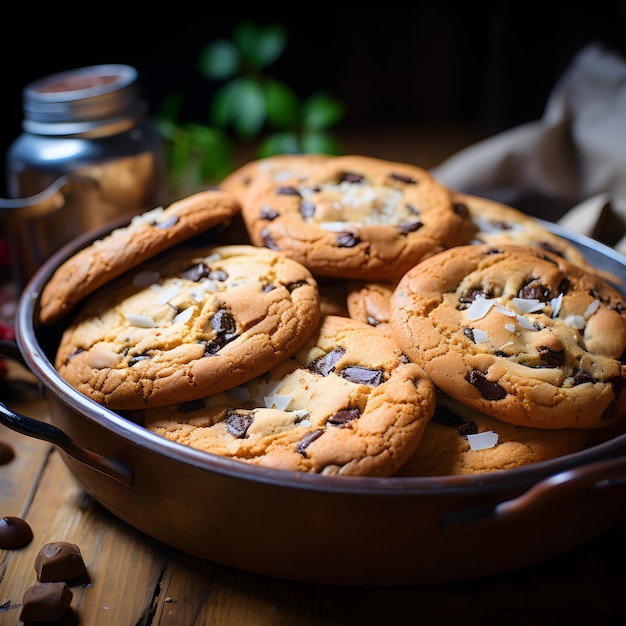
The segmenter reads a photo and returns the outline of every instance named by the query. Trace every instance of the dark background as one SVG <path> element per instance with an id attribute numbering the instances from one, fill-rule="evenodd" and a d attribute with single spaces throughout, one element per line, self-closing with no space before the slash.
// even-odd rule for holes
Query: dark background
<path id="1" fill-rule="evenodd" d="M 626 1 L 585 3 L 577 8 L 571 3 L 530 2 L 379 2 L 368 8 L 359 3 L 294 3 L 289 12 L 270 11 L 266 2 L 245 10 L 236 2 L 230 11 L 211 3 L 172 2 L 160 8 L 156 3 L 112 1 L 92 4 L 42 3 L 13 5 L 16 15 L 3 21 L 4 33 L 0 43 L 4 70 L 0 145 L 3 155 L 21 131 L 21 90 L 28 82 L 54 72 L 100 63 L 126 63 L 138 68 L 142 90 L 152 116 L 158 113 L 167 95 L 178 90 L 185 94 L 184 118 L 208 123 L 207 110 L 215 86 L 199 75 L 196 64 L 201 48 L 214 38 L 231 36 L 235 24 L 247 19 L 259 24 L 280 23 L 288 29 L 288 50 L 268 72 L 295 89 L 303 97 L 323 89 L 346 105 L 347 113 L 340 126 L 361 129 L 389 124 L 412 126 L 468 124 L 481 129 L 486 136 L 541 116 L 549 92 L 578 49 L 594 40 L 626 53 Z"/>

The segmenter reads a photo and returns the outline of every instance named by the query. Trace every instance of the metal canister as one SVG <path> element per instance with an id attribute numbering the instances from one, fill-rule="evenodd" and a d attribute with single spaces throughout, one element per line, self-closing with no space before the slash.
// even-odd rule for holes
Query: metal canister
<path id="1" fill-rule="evenodd" d="M 11 246 L 17 282 L 24 284 L 44 261 L 75 237 L 104 225 L 126 214 L 131 216 L 167 202 L 168 189 L 163 147 L 156 127 L 146 115 L 147 105 L 141 96 L 136 69 L 126 65 L 113 64 L 86 67 L 50 75 L 29 84 L 23 90 L 23 132 L 11 145 L 7 154 L 7 186 L 10 199 L 0 199 L 0 206 Z"/>

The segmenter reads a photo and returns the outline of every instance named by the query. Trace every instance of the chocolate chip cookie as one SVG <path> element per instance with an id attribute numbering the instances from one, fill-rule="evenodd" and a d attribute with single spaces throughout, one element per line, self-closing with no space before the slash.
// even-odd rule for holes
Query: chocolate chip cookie
<path id="1" fill-rule="evenodd" d="M 426 170 L 414 165 L 355 155 L 338 157 L 329 157 L 309 170 L 305 176 L 283 180 L 265 179 L 252 184 L 242 200 L 242 214 L 253 244 L 281 251 L 308 267 L 313 274 L 327 277 L 378 280 L 395 280 L 419 261 L 440 251 L 468 241 L 473 228 L 464 205 L 453 203 L 448 189 L 436 181 Z"/>
<path id="2" fill-rule="evenodd" d="M 516 426 L 480 412 L 439 392 L 434 416 L 429 423 L 415 452 L 395 475 L 400 476 L 421 476 L 474 474 L 508 470 L 566 455 L 583 449 L 588 441 L 591 430 L 567 428 L 559 429 L 545 429 Z"/>
<path id="3" fill-rule="evenodd" d="M 385 281 L 360 281 L 352 280 L 347 282 L 346 289 L 346 304 L 349 316 L 354 319 L 371 325 L 381 330 L 386 330 L 389 324 L 389 314 L 390 300 L 395 288 L 396 283 Z"/>
<path id="4" fill-rule="evenodd" d="M 201 248 L 181 248 L 145 263 L 122 276 L 92 296 L 62 335 L 55 362 L 57 370 L 76 389 L 97 402 L 114 409 L 133 409 L 198 399 L 250 380 L 291 355 L 302 346 L 315 329 L 320 316 L 319 295 L 316 282 L 304 266 L 280 253 L 263 248 L 230 245 Z"/>
<path id="5" fill-rule="evenodd" d="M 370 327 L 345 317 L 329 315 L 322 317 L 318 328 L 301 349 L 266 373 L 251 381 L 197 401 L 144 411 L 145 426 L 150 430 L 171 440 L 211 453 L 266 467 L 329 475 L 389 476 L 399 469 L 415 449 L 434 410 L 436 400 L 434 386 L 421 368 L 407 361 L 393 340 Z"/>
<path id="6" fill-rule="evenodd" d="M 109 234 L 77 252 L 58 267 L 41 292 L 39 320 L 44 324 L 50 324 L 58 320 L 84 298 L 102 285 L 142 262 L 216 225 L 225 223 L 239 212 L 239 205 L 232 196 L 218 189 L 208 189 L 173 203 L 166 208 L 158 207 L 132 218 L 126 226 L 115 229 Z"/>
<path id="7" fill-rule="evenodd" d="M 452 192 L 452 199 L 457 205 L 466 207 L 475 228 L 470 243 L 483 243 L 530 246 L 556 254 L 570 262 L 592 272 L 597 273 L 607 279 L 617 282 L 616 277 L 598 269 L 591 265 L 578 247 L 566 239 L 552 232 L 543 226 L 538 220 L 511 206 L 483 197 L 462 193 Z"/>
<path id="8" fill-rule="evenodd" d="M 390 301 L 390 325 L 394 337 L 406 355 L 425 369 L 438 388 L 475 409 L 513 424 L 538 428 L 599 428 L 619 420 L 626 410 L 626 367 L 624 363 L 626 344 L 626 317 L 624 296 L 601 278 L 568 262 L 558 255 L 528 247 L 482 244 L 462 246 L 442 252 L 414 267 L 398 283 Z"/>

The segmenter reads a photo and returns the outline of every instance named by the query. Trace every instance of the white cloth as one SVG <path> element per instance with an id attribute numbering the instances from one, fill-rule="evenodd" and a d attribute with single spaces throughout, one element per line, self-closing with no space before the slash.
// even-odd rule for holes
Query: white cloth
<path id="1" fill-rule="evenodd" d="M 433 176 L 451 188 L 500 200 L 534 215 L 560 223 L 573 230 L 599 240 L 626 254 L 626 59 L 595 43 L 582 47 L 551 92 L 542 118 L 510 129 L 463 149 L 432 170 Z"/>

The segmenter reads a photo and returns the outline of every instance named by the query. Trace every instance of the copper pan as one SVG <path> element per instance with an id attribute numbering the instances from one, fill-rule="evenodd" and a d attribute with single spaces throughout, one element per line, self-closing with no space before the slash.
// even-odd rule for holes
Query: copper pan
<path id="1" fill-rule="evenodd" d="M 192 555 L 241 570 L 296 581 L 351 586 L 392 586 L 447 582 L 495 574 L 530 565 L 575 548 L 606 530 L 626 514 L 626 433 L 576 453 L 517 469 L 480 475 L 403 478 L 328 477 L 254 467 L 172 443 L 79 394 L 58 375 L 51 363 L 62 327 L 44 328 L 38 324 L 39 297 L 46 282 L 63 260 L 94 239 L 102 236 L 106 230 L 76 239 L 50 258 L 32 277 L 19 300 L 16 316 L 16 342 L 1 342 L 0 355 L 19 360 L 35 375 L 49 407 L 49 423 L 20 414 L 0 402 L 0 423 L 16 431 L 55 444 L 69 469 L 88 493 L 113 514 L 148 535 Z M 592 262 L 626 280 L 626 259 L 613 250 L 587 238 L 557 229 L 579 246 Z"/>

